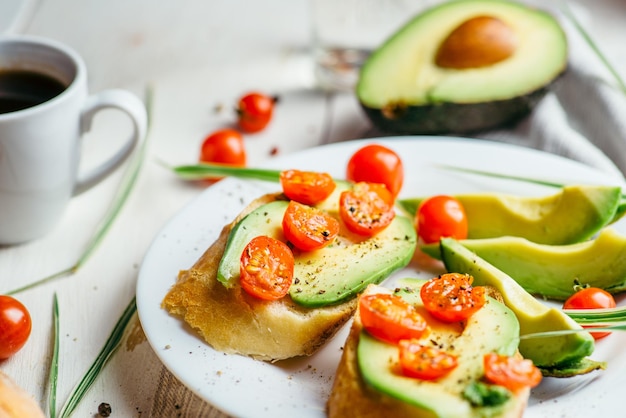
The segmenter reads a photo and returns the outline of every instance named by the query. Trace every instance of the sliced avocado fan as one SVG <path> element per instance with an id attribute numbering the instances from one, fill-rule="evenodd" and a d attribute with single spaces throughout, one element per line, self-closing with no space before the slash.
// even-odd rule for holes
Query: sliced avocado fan
<path id="1" fill-rule="evenodd" d="M 582 330 L 581 326 L 559 309 L 554 307 L 549 307 L 540 302 L 523 289 L 518 283 L 505 273 L 487 262 L 453 239 L 443 238 L 441 242 L 441 253 L 447 271 L 470 274 L 474 279 L 474 285 L 489 285 L 495 287 L 501 294 L 505 303 L 515 314 L 520 324 L 520 335 L 559 330 Z M 580 363 L 594 351 L 594 339 L 588 332 L 583 331 L 575 333 L 543 338 L 524 339 L 520 340 L 519 351 L 524 357 L 532 360 L 536 366 L 548 369 L 568 368 L 574 370 L 571 366 Z"/>
<path id="2" fill-rule="evenodd" d="M 468 238 L 472 239 L 511 236 L 521 237 L 537 243 L 558 245 L 576 243 L 590 238 L 613 220 L 621 201 L 621 188 L 616 186 L 580 185 L 563 186 L 557 193 L 546 196 L 521 196 L 498 193 L 483 193 L 459 195 L 454 196 L 462 203 L 468 219 Z M 410 214 L 415 215 L 420 203 L 426 197 L 399 199 L 399 205 Z"/>

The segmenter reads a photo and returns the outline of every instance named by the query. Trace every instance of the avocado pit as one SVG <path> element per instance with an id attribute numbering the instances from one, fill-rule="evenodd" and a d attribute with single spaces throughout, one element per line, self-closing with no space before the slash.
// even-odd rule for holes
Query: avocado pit
<path id="1" fill-rule="evenodd" d="M 436 65 L 442 68 L 453 69 L 460 69 L 481 68 L 495 64 L 509 58 L 514 54 L 518 44 L 518 39 L 512 28 L 500 19 L 490 16 L 478 16 L 467 20 L 457 27 L 444 39 L 437 52 L 435 60 Z"/>

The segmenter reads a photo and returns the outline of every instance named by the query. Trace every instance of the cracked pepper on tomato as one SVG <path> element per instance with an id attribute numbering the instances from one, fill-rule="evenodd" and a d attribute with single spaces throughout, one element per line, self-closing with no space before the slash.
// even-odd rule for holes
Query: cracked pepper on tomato
<path id="1" fill-rule="evenodd" d="M 291 199 L 284 213 L 281 225 L 285 239 L 292 246 L 301 251 L 314 251 L 325 247 L 333 242 L 341 229 L 340 219 L 349 231 L 368 238 L 383 230 L 393 221 L 395 215 L 392 195 L 383 184 L 355 183 L 352 188 L 341 193 L 338 203 L 339 209 L 339 220 L 327 212 L 312 206 L 328 198 L 336 187 L 334 180 L 326 173 L 295 170 L 285 170 L 280 173 L 280 181 L 285 195 Z M 288 293 L 291 282 L 286 279 L 293 276 L 294 256 L 290 247 L 281 242 L 284 246 L 278 245 L 278 240 L 266 237 L 266 241 L 251 242 L 242 254 L 240 262 L 240 272 L 242 288 L 249 294 L 262 299 L 280 299 Z M 279 268 L 282 262 L 285 268 Z"/>
<path id="2" fill-rule="evenodd" d="M 393 294 L 375 293 L 362 296 L 359 302 L 359 314 L 363 328 L 372 336 L 380 340 L 398 346 L 398 359 L 400 368 L 405 376 L 422 380 L 436 380 L 445 376 L 458 366 L 458 358 L 456 354 L 433 344 L 428 340 L 430 325 L 415 307 L 401 297 Z M 420 297 L 427 312 L 434 318 L 446 323 L 451 323 L 465 321 L 483 307 L 486 301 L 483 287 L 471 287 L 472 277 L 466 274 L 448 273 L 432 279 L 423 284 L 420 290 Z M 507 388 L 513 392 L 526 387 L 535 387 L 541 380 L 542 376 L 540 370 L 529 360 L 516 356 L 507 356 L 489 352 L 483 356 L 484 377 L 487 381 Z"/>

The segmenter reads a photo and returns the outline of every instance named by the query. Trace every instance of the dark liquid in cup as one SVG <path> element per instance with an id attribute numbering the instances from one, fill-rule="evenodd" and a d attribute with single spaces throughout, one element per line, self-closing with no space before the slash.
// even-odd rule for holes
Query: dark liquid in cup
<path id="1" fill-rule="evenodd" d="M 36 72 L 23 70 L 0 70 L 0 113 L 7 113 L 32 107 L 45 102 L 55 97 L 65 90 L 66 86 L 58 80 L 50 76 Z"/>

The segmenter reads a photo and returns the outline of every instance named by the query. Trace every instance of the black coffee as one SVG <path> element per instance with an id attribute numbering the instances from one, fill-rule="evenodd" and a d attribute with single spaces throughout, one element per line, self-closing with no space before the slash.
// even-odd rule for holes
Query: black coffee
<path id="1" fill-rule="evenodd" d="M 24 109 L 43 103 L 55 97 L 65 90 L 66 86 L 58 80 L 50 76 L 33 71 L 0 69 L 0 113 L 7 113 Z"/>

